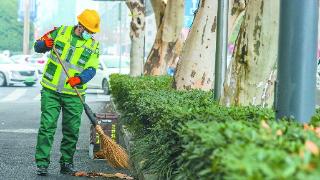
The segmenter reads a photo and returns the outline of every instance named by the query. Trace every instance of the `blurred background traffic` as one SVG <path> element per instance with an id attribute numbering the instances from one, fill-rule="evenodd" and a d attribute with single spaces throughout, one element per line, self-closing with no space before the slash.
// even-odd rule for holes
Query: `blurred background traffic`
<path id="1" fill-rule="evenodd" d="M 86 8 L 97 10 L 101 17 L 101 32 L 93 37 L 100 42 L 100 67 L 94 79 L 88 84 L 88 88 L 102 88 L 104 92 L 108 92 L 108 78 L 110 73 L 118 73 L 127 74 L 130 70 L 130 51 L 131 41 L 129 36 L 130 30 L 131 14 L 124 1 L 92 0 L 2 0 L 0 10 L 0 87 L 20 85 L 32 86 L 37 85 L 41 77 L 44 66 L 48 58 L 48 54 L 39 54 L 34 52 L 33 43 L 44 34 L 54 28 L 63 25 L 73 25 L 77 24 L 77 15 Z M 149 0 L 145 1 L 146 11 L 146 23 L 144 49 L 144 60 L 153 45 L 157 30 L 153 11 Z M 185 21 L 184 23 L 183 34 L 186 38 L 192 23 L 195 9 L 197 8 L 198 0 L 186 1 Z"/>
<path id="2" fill-rule="evenodd" d="M 129 12 L 125 4 L 120 2 L 102 2 L 87 0 L 70 0 L 66 1 L 62 0 L 49 0 L 45 1 L 35 0 L 5 0 L 1 2 L 0 24 L 0 86 L 12 86 L 21 85 L 32 86 L 37 85 L 41 77 L 44 66 L 48 58 L 48 54 L 39 54 L 34 52 L 33 47 L 34 41 L 42 36 L 42 35 L 56 27 L 63 25 L 73 25 L 77 24 L 76 16 L 85 8 L 96 9 L 100 13 L 102 21 L 102 28 L 101 33 L 97 34 L 94 38 L 100 41 L 101 54 L 100 59 L 101 63 L 96 76 L 89 84 L 89 88 L 98 88 L 102 89 L 107 93 L 108 80 L 108 75 L 112 73 L 129 73 L 129 52 L 130 46 L 129 31 L 128 27 L 130 22 Z M 117 18 L 113 17 L 116 13 Z"/>

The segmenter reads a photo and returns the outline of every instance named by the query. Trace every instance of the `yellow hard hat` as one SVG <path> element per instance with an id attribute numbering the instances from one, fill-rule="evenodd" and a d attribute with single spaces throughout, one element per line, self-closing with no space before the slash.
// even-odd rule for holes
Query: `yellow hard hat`
<path id="1" fill-rule="evenodd" d="M 95 10 L 85 9 L 81 14 L 77 16 L 78 21 L 86 28 L 90 31 L 95 33 L 100 31 L 100 19 L 99 15 Z"/>

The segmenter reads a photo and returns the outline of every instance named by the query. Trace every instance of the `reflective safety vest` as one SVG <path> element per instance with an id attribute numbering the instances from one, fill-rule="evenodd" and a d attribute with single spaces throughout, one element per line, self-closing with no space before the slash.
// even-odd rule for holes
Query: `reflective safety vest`
<path id="1" fill-rule="evenodd" d="M 98 55 L 99 48 L 98 47 L 98 42 L 96 42 L 92 39 L 87 40 L 77 40 L 76 46 L 71 45 L 73 26 L 62 26 L 59 30 L 58 34 L 54 40 L 54 44 L 59 55 L 66 69 L 71 77 L 75 76 L 81 73 L 85 69 L 89 67 L 97 68 L 99 64 Z M 61 66 L 52 48 L 48 60 L 45 66 L 41 84 L 43 87 L 65 94 L 76 95 L 75 90 L 68 84 L 66 82 L 68 78 Z M 85 83 L 82 85 L 77 87 L 80 93 L 80 94 L 84 94 L 87 87 Z"/>

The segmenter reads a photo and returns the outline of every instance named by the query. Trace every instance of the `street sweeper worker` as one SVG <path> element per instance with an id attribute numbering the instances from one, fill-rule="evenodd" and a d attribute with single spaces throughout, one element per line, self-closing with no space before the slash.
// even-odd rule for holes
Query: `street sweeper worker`
<path id="1" fill-rule="evenodd" d="M 85 9 L 81 14 L 77 16 L 78 24 L 74 26 L 62 26 L 52 30 L 35 42 L 34 47 L 35 51 L 39 53 L 44 53 L 50 51 L 49 57 L 44 69 L 41 83 L 42 87 L 41 94 L 41 120 L 37 138 L 35 157 L 38 175 L 47 175 L 50 162 L 50 154 L 57 125 L 57 121 L 60 113 L 62 110 L 62 130 L 63 136 L 60 147 L 61 156 L 60 161 L 60 173 L 65 174 L 72 174 L 75 172 L 73 162 L 73 157 L 75 152 L 79 134 L 79 129 L 81 121 L 81 115 L 83 111 L 83 106 L 73 87 L 76 86 L 84 98 L 86 87 L 86 83 L 93 78 L 99 65 L 99 43 L 93 39 L 93 34 L 100 32 L 100 18 L 98 13 L 94 10 Z M 71 77 L 69 79 L 59 63 L 58 58 L 53 49 L 54 46 L 62 60 L 63 63 Z"/>

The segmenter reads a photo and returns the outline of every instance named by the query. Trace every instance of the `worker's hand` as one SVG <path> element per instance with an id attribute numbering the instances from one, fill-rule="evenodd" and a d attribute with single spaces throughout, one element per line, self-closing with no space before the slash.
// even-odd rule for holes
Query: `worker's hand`
<path id="1" fill-rule="evenodd" d="M 71 87 L 73 87 L 80 84 L 81 83 L 81 79 L 79 77 L 75 76 L 76 77 L 72 77 L 67 80 L 67 85 L 69 83 Z"/>
<path id="2" fill-rule="evenodd" d="M 45 44 L 47 48 L 52 48 L 53 46 L 53 44 L 54 40 L 50 38 L 48 38 L 44 40 Z"/>

